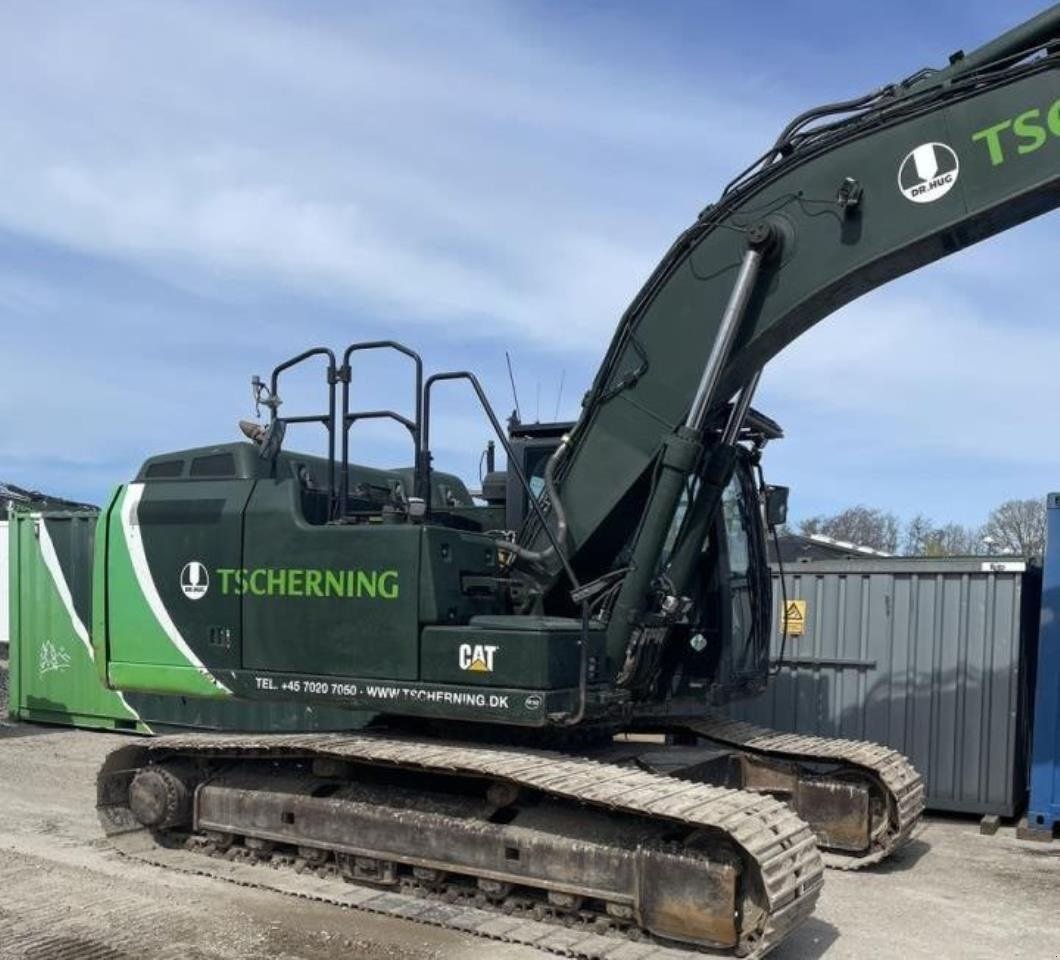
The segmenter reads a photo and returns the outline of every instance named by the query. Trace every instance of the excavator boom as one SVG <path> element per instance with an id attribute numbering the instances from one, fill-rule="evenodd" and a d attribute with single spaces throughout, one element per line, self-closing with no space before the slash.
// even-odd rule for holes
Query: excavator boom
<path id="1" fill-rule="evenodd" d="M 718 409 L 747 384 L 783 347 L 843 305 L 894 278 L 1057 207 L 1060 196 L 1060 6 L 1054 6 L 1031 21 L 938 72 L 927 71 L 856 100 L 807 112 L 787 127 L 779 139 L 680 235 L 622 318 L 575 428 L 557 486 L 567 521 L 567 549 L 582 581 L 605 574 L 616 544 L 624 544 L 652 513 L 644 479 L 657 463 L 666 441 L 684 423 L 723 326 L 726 310 L 756 229 L 770 232 L 773 246 L 759 268 L 710 397 L 699 399 Z M 531 525 L 522 538 L 528 546 L 544 545 L 542 530 Z M 707 447 L 711 440 L 701 435 L 692 439 Z M 553 583 L 564 580 L 556 568 Z"/>

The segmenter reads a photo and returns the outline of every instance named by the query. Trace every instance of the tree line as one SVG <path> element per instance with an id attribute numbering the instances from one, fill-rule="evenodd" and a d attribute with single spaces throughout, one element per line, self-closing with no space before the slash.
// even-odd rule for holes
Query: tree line
<path id="1" fill-rule="evenodd" d="M 904 522 L 894 513 L 861 505 L 852 506 L 832 515 L 811 516 L 782 531 L 807 536 L 819 534 L 893 554 L 928 557 L 1005 555 L 1042 556 L 1045 550 L 1046 508 L 1044 499 L 1012 499 L 1004 502 L 991 511 L 985 523 L 980 526 L 965 526 L 957 523 L 937 524 L 921 513 Z"/>

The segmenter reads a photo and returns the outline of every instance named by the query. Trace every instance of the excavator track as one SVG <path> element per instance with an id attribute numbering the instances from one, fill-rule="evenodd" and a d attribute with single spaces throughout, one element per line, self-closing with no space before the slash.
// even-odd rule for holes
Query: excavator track
<path id="1" fill-rule="evenodd" d="M 885 798 L 887 815 L 884 823 L 872 833 L 870 849 L 859 855 L 829 849 L 819 836 L 824 862 L 831 869 L 854 870 L 879 863 L 910 839 L 919 823 L 925 807 L 925 789 L 923 779 L 906 757 L 891 748 L 871 742 L 785 733 L 718 716 L 688 724 L 686 728 L 700 736 L 751 755 L 774 760 L 801 763 L 843 764 L 868 777 Z"/>
<path id="2" fill-rule="evenodd" d="M 428 923 L 589 960 L 683 960 L 701 951 L 753 958 L 765 956 L 811 913 L 823 883 L 823 865 L 811 829 L 787 807 L 770 796 L 685 781 L 557 753 L 373 735 L 195 735 L 170 736 L 118 748 L 107 757 L 98 777 L 98 812 L 105 831 L 118 852 L 156 865 Z M 429 858 L 430 847 L 456 820 L 415 797 L 405 806 L 359 804 L 355 792 L 298 792 L 316 782 L 310 772 L 332 768 L 425 779 L 444 778 L 490 784 L 488 795 L 501 804 L 530 794 L 546 809 L 561 808 L 576 825 L 569 848 L 559 847 L 558 875 L 591 861 L 592 835 L 619 837 L 625 821 L 634 819 L 656 833 L 677 829 L 685 839 L 626 848 L 597 845 L 596 850 L 637 866 L 632 899 L 597 890 L 608 910 L 554 909 L 579 891 L 572 876 L 513 878 L 459 859 L 444 863 Z M 335 827 L 314 819 L 313 810 L 374 810 L 381 828 L 416 833 L 413 849 L 376 865 L 367 885 L 344 867 L 365 862 L 352 847 L 323 845 L 313 831 Z M 129 800 L 136 784 L 197 768 L 186 828 L 143 827 L 143 808 Z M 720 922 L 703 901 L 726 889 L 736 905 L 721 922 L 732 926 L 732 943 L 664 936 L 645 917 L 696 925 L 688 916 L 702 909 L 706 931 Z M 465 857 L 483 835 L 503 829 L 486 820 L 464 819 Z M 300 836 L 294 827 L 264 827 L 271 808 L 297 811 Z M 218 828 L 217 817 L 227 810 L 254 826 L 239 837 Z M 179 786 L 159 793 L 164 803 L 181 803 Z M 295 824 L 295 813 L 284 813 L 274 821 Z M 411 788 L 387 785 L 388 798 Z M 373 880 L 386 879 L 391 889 L 381 889 Z"/>

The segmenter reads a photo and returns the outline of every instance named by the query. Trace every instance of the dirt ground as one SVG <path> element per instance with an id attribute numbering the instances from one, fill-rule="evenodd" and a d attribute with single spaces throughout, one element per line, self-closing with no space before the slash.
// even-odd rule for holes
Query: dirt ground
<path id="1" fill-rule="evenodd" d="M 109 851 L 100 836 L 93 809 L 94 772 L 104 754 L 124 738 L 114 735 L 42 727 L 0 725 L 0 960 L 131 960 L 137 958 L 196 960 L 326 960 L 342 957 L 377 960 L 543 960 L 547 955 L 529 948 L 508 946 L 413 923 L 346 910 L 204 878 L 171 874 L 126 860 Z M 1020 844 L 1009 827 L 994 837 L 980 837 L 975 821 L 935 818 L 892 864 L 859 874 L 829 874 L 816 915 L 771 957 L 781 960 L 860 958 L 1060 958 L 1060 843 L 1044 846 Z"/>

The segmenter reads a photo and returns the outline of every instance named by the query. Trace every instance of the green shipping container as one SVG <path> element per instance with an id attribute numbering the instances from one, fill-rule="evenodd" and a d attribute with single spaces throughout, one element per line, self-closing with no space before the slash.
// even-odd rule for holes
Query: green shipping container
<path id="1" fill-rule="evenodd" d="M 12 512 L 8 526 L 9 680 L 9 713 L 12 719 L 148 734 L 187 729 L 278 732 L 360 729 L 372 714 L 302 704 L 215 701 L 187 697 L 121 693 L 108 689 L 102 681 L 91 642 L 93 590 L 92 575 L 97 512 L 85 511 Z"/>

